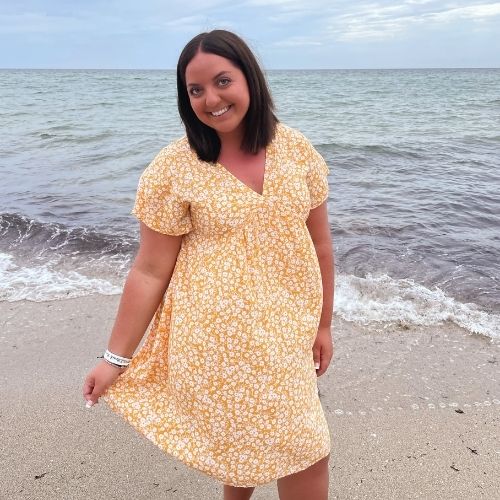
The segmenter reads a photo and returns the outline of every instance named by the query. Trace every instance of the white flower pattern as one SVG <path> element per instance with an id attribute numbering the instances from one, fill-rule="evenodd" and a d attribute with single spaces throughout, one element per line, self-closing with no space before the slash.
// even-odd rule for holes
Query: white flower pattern
<path id="1" fill-rule="evenodd" d="M 311 209 L 323 203 L 328 195 L 328 166 L 302 133 L 278 123 L 275 139 L 267 146 L 263 194 L 257 193 L 220 165 L 200 161 L 184 137 L 163 149 L 141 175 L 133 213 L 150 228 L 163 234 L 184 235 L 169 287 L 155 315 L 147 337 L 128 368 L 107 391 L 103 398 L 112 410 L 124 417 L 132 426 L 167 453 L 223 483 L 239 487 L 257 486 L 305 469 L 330 453 L 330 436 L 327 422 L 319 399 L 312 351 L 322 308 L 322 280 L 315 249 L 305 222 Z"/>

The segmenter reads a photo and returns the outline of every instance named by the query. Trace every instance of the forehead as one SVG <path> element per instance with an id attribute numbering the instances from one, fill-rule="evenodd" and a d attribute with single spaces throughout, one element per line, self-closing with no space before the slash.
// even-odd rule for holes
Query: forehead
<path id="1" fill-rule="evenodd" d="M 210 53 L 198 52 L 189 63 L 186 67 L 185 75 L 187 84 L 196 83 L 201 83 L 204 81 L 209 81 L 222 72 L 229 72 L 233 74 L 242 72 L 229 59 Z"/>

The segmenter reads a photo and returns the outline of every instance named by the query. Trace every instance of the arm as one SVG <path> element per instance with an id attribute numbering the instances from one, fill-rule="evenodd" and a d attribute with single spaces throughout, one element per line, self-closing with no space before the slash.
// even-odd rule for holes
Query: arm
<path id="1" fill-rule="evenodd" d="M 328 218 L 327 203 L 326 201 L 317 207 L 311 210 L 306 223 L 316 251 L 321 271 L 323 288 L 323 304 L 319 327 L 315 343 L 313 347 L 313 356 L 315 362 L 320 362 L 320 368 L 317 372 L 318 376 L 322 375 L 327 369 L 333 354 L 333 346 L 331 334 L 331 325 L 333 312 L 334 290 L 334 266 L 333 247 Z"/>
<path id="2" fill-rule="evenodd" d="M 172 236 L 159 233 L 149 228 L 141 222 L 141 237 L 139 250 L 126 280 L 117 315 L 108 344 L 108 349 L 115 354 L 127 357 L 131 357 L 139 344 L 169 284 L 181 245 L 182 236 Z M 90 406 L 97 403 L 99 398 L 124 370 L 102 361 L 86 377 L 83 389 L 83 396 Z"/>
<path id="3" fill-rule="evenodd" d="M 126 357 L 132 357 L 164 295 L 170 281 L 182 240 L 182 236 L 172 236 L 159 233 L 149 228 L 141 221 L 141 238 L 139 251 L 135 259 L 126 281 L 114 326 L 108 344 L 108 349 L 115 354 Z"/>

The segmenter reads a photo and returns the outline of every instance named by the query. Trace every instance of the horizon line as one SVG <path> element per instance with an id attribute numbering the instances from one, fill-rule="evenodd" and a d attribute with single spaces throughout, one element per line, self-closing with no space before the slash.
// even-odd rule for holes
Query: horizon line
<path id="1" fill-rule="evenodd" d="M 465 66 L 461 67 L 457 66 L 422 66 L 420 67 L 367 67 L 345 68 L 338 67 L 332 68 L 264 68 L 263 72 L 270 71 L 337 71 L 376 70 L 428 70 L 451 69 L 463 70 L 468 69 L 500 69 L 500 66 Z M 68 68 L 46 67 L 0 67 L 0 70 L 36 70 L 59 71 L 176 71 L 176 68 L 88 68 Z"/>

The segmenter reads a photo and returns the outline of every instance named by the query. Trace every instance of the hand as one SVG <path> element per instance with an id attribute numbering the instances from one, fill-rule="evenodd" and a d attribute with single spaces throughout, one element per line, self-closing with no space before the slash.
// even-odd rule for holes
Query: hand
<path id="1" fill-rule="evenodd" d="M 116 379 L 124 372 L 126 368 L 114 367 L 105 361 L 101 361 L 86 377 L 83 388 L 83 396 L 87 402 L 87 407 L 93 406 L 93 405 L 98 403 L 99 398 Z"/>
<path id="2" fill-rule="evenodd" d="M 334 349 L 330 327 L 318 327 L 318 332 L 313 347 L 313 357 L 316 367 L 319 363 L 319 369 L 316 370 L 317 377 L 323 375 L 327 369 L 333 356 Z"/>

